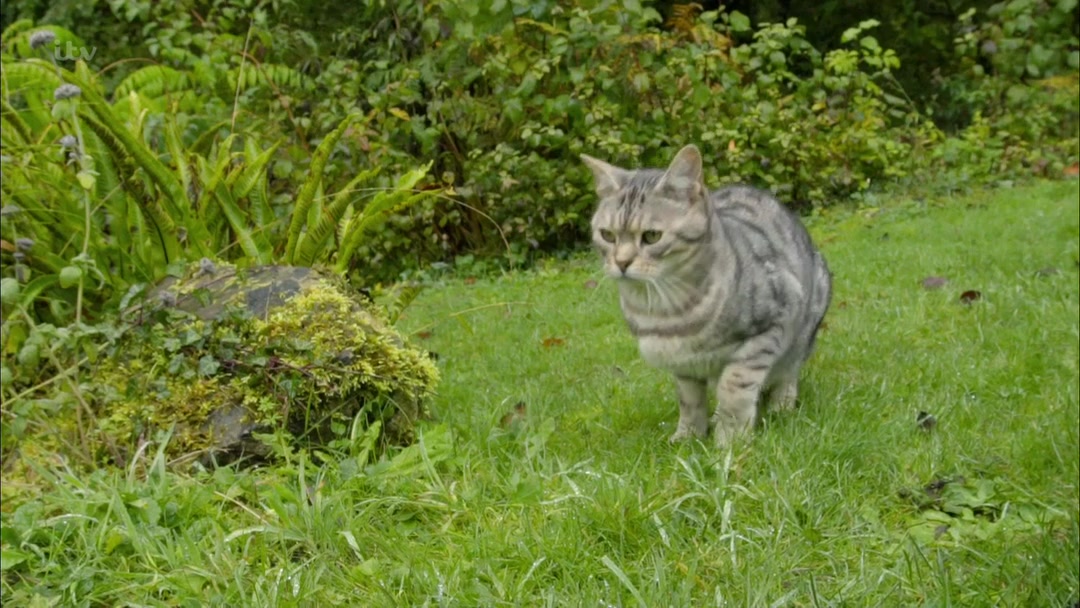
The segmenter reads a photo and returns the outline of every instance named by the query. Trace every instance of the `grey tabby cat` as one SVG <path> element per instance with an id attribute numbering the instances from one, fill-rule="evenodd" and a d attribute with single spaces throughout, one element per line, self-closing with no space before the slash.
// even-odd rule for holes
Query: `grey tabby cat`
<path id="1" fill-rule="evenodd" d="M 740 186 L 709 192 L 703 182 L 701 153 L 691 144 L 679 151 L 666 171 L 653 169 L 625 170 L 583 154 L 582 158 L 594 175 L 599 204 L 592 221 L 594 244 L 604 259 L 605 272 L 618 281 L 622 312 L 646 362 L 672 373 L 677 380 L 680 417 L 671 441 L 705 436 L 710 425 L 707 392 L 715 389 L 714 440 L 721 447 L 753 427 L 762 393 L 780 410 L 795 407 L 799 371 L 812 349 L 817 331 L 831 300 L 831 273 L 799 220 L 766 191 Z"/>

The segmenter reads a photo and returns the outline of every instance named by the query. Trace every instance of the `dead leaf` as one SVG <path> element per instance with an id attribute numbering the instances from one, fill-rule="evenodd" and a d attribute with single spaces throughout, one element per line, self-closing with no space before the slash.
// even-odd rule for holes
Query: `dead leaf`
<path id="1" fill-rule="evenodd" d="M 12 252 L 16 251 L 16 246 L 6 240 L 0 239 L 0 249 L 5 251 Z"/>
<path id="2" fill-rule="evenodd" d="M 561 338 L 555 337 L 544 338 L 542 344 L 544 348 L 549 348 L 561 346 L 565 346 L 565 340 Z"/>
<path id="3" fill-rule="evenodd" d="M 464 284 L 468 285 L 472 285 L 476 283 L 477 279 L 474 277 L 468 277 L 463 280 Z"/>
<path id="4" fill-rule="evenodd" d="M 517 422 L 524 421 L 526 414 L 526 406 L 523 401 L 519 401 L 513 408 L 513 409 L 501 417 L 499 425 L 503 428 L 507 428 Z"/>
<path id="5" fill-rule="evenodd" d="M 728 151 L 731 152 L 736 152 L 737 148 L 736 144 L 734 139 L 730 139 L 728 145 Z"/>
<path id="6" fill-rule="evenodd" d="M 934 290 L 939 289 L 948 284 L 948 278 L 937 276 L 930 276 L 923 279 L 921 282 L 922 287 L 927 290 Z"/>
<path id="7" fill-rule="evenodd" d="M 969 305 L 978 300 L 981 299 L 982 295 L 980 291 L 974 290 L 968 290 L 963 292 L 960 296 L 960 302 L 964 304 Z"/>
<path id="8" fill-rule="evenodd" d="M 430 331 L 418 331 L 415 335 L 420 339 L 429 339 L 433 334 L 433 332 L 429 330 Z"/>
<path id="9" fill-rule="evenodd" d="M 599 283 L 595 280 L 591 279 L 584 283 L 584 287 L 587 289 L 593 289 L 597 287 Z"/>
<path id="10" fill-rule="evenodd" d="M 1075 163 L 1070 166 L 1064 168 L 1063 172 L 1065 176 L 1073 177 L 1080 176 L 1080 163 Z"/>

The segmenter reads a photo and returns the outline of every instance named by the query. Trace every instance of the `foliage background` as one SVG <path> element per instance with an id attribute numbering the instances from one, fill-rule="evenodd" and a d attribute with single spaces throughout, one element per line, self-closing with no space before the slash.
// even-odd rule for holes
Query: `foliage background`
<path id="1" fill-rule="evenodd" d="M 397 216 L 361 246 L 353 270 L 365 280 L 391 280 L 430 261 L 518 263 L 579 247 L 592 201 L 586 175 L 576 159 L 583 151 L 627 165 L 664 164 L 674 150 L 690 140 L 703 145 L 714 184 L 742 181 L 773 188 L 786 201 L 805 210 L 849 200 L 880 186 L 922 184 L 928 176 L 950 188 L 1033 175 L 1056 175 L 1076 161 L 1079 9 L 1075 0 L 944 1 L 911 0 L 883 5 L 859 0 L 698 3 L 619 1 L 527 2 L 523 0 L 360 2 L 344 5 L 308 2 L 238 0 L 141 2 L 69 0 L 5 5 L 3 25 L 26 19 L 71 29 L 95 54 L 90 63 L 107 95 L 165 95 L 188 130 L 196 133 L 227 119 L 231 130 L 261 134 L 260 146 L 282 143 L 268 168 L 271 197 L 286 207 L 308 167 L 311 150 L 344 116 L 357 112 L 372 118 L 340 141 L 326 170 L 329 183 L 339 186 L 359 171 L 380 166 L 384 186 L 397 174 L 431 161 L 430 185 L 452 189 Z M 149 66 L 168 68 L 135 84 L 130 75 Z"/>

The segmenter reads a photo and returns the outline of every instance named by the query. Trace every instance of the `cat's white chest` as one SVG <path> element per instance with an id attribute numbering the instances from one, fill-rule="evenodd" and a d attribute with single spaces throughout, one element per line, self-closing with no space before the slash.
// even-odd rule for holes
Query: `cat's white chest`
<path id="1" fill-rule="evenodd" d="M 679 376 L 707 379 L 717 376 L 729 359 L 730 348 L 713 349 L 700 337 L 641 336 L 638 340 L 639 351 L 643 359 L 651 366 L 668 371 Z"/>

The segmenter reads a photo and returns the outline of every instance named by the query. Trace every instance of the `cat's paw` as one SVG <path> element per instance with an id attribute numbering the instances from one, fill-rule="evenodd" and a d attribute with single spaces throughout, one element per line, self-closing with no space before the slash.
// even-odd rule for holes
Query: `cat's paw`
<path id="1" fill-rule="evenodd" d="M 698 430 L 689 428 L 679 428 L 668 439 L 669 443 L 674 444 L 693 439 L 704 438 L 707 429 Z"/>
<path id="2" fill-rule="evenodd" d="M 715 446 L 722 449 L 730 446 L 736 441 L 749 435 L 751 430 L 751 425 L 743 423 L 739 423 L 729 418 L 728 420 L 718 421 L 715 424 L 713 437 Z"/>
<path id="3" fill-rule="evenodd" d="M 797 401 L 797 395 L 794 393 L 785 393 L 787 394 L 782 394 L 772 400 L 772 406 L 778 411 L 790 411 L 796 409 Z"/>

